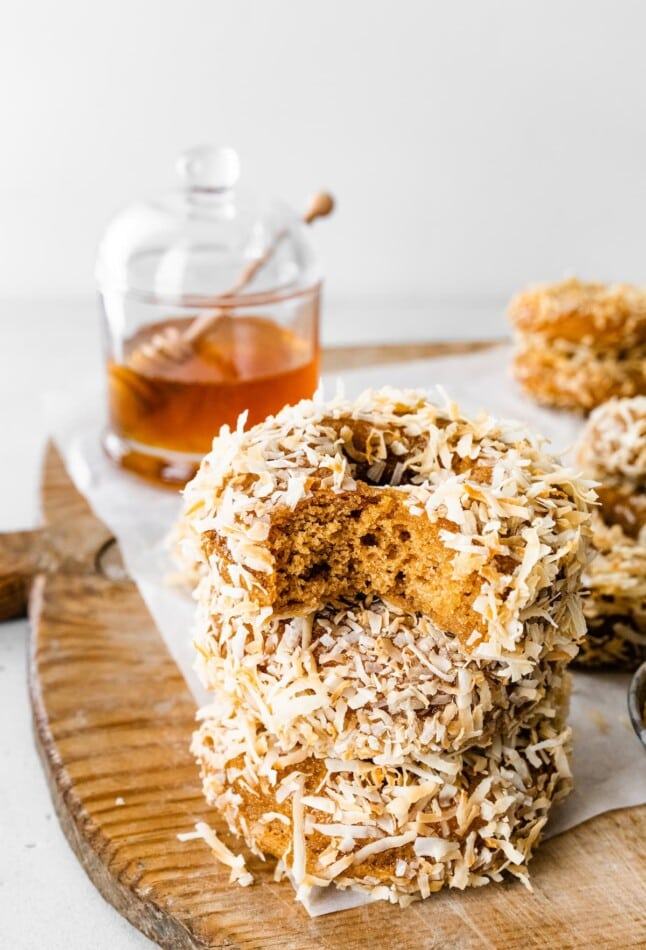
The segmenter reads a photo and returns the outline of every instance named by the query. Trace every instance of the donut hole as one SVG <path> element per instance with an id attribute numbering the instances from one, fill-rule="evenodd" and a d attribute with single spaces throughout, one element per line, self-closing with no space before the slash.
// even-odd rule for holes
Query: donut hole
<path id="1" fill-rule="evenodd" d="M 409 461 L 427 444 L 427 437 L 423 436 L 414 437 L 402 436 L 402 432 L 396 428 L 392 431 L 377 429 L 370 423 L 364 420 L 327 419 L 323 422 L 331 429 L 335 437 L 335 449 L 341 452 L 349 463 L 350 473 L 355 480 L 371 486 L 380 487 L 409 484 L 414 480 L 416 473 L 414 467 L 409 467 Z M 402 407 L 402 415 L 411 408 Z M 359 518 L 359 512 L 352 517 Z M 405 453 L 403 447 L 404 440 L 406 445 Z M 443 423 L 438 419 L 438 426 Z"/>

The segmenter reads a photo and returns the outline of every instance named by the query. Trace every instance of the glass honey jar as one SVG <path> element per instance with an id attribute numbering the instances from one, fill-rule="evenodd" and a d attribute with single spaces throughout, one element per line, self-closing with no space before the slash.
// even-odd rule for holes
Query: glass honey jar
<path id="1" fill-rule="evenodd" d="M 238 191 L 239 163 L 234 150 L 203 147 L 184 153 L 177 162 L 182 186 L 158 198 L 130 206 L 112 221 L 102 242 L 97 261 L 97 277 L 106 356 L 108 421 L 102 444 L 114 463 L 157 483 L 182 486 L 192 476 L 222 424 L 234 427 L 244 411 L 251 426 L 286 405 L 315 393 L 319 371 L 319 315 L 321 284 L 317 261 L 304 225 L 332 208 L 301 217 L 279 200 L 261 201 Z"/>

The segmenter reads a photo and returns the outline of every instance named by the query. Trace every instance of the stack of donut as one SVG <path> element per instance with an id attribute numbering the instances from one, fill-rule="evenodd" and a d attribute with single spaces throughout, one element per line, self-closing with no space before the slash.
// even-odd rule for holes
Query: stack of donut
<path id="1" fill-rule="evenodd" d="M 589 666 L 614 666 L 632 670 L 646 659 L 646 396 L 629 399 L 612 399 L 591 412 L 578 444 L 577 458 L 587 475 L 600 483 L 597 488 L 600 507 L 593 517 L 593 546 L 597 553 L 584 574 L 585 595 L 584 606 L 589 632 L 577 662 Z"/>
<path id="2" fill-rule="evenodd" d="M 249 430 L 222 431 L 187 491 L 181 528 L 183 556 L 199 575 L 195 640 L 199 673 L 213 698 L 192 741 L 207 799 L 255 853 L 274 856 L 303 896 L 312 886 L 352 887 L 403 904 L 443 888 L 485 884 L 508 871 L 522 879 L 553 802 L 568 792 L 567 668 L 586 630 L 579 597 L 580 574 L 587 558 L 589 487 L 542 450 L 542 445 L 521 428 L 486 417 L 466 419 L 453 404 L 439 409 L 421 392 L 384 390 L 364 393 L 356 402 L 299 403 Z"/>
<path id="3" fill-rule="evenodd" d="M 629 397 L 646 394 L 646 289 L 623 284 L 583 283 L 574 278 L 553 285 L 535 286 L 517 295 L 510 304 L 509 315 L 516 332 L 515 376 L 528 394 L 543 404 L 587 412 L 612 397 Z"/>

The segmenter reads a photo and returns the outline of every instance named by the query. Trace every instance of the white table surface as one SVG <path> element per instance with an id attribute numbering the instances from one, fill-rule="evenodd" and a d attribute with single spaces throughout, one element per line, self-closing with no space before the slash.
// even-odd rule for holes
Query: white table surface
<path id="1" fill-rule="evenodd" d="M 135 950 L 153 945 L 101 898 L 78 863 L 59 828 L 33 742 L 31 716 L 26 685 L 26 650 L 29 628 L 25 619 L 4 624 L 0 630 L 0 947 L 15 950 Z M 94 374 L 101 379 L 102 367 L 98 323 L 93 300 L 4 301 L 0 304 L 0 531 L 23 529 L 38 524 L 38 489 L 41 458 L 46 435 L 42 412 L 42 394 Z M 323 340 L 329 344 L 398 340 L 449 339 L 499 336 L 505 331 L 500 302 L 440 302 L 426 308 L 412 303 L 397 307 L 397 320 L 392 320 L 392 306 L 381 300 L 329 305 L 324 313 Z"/>

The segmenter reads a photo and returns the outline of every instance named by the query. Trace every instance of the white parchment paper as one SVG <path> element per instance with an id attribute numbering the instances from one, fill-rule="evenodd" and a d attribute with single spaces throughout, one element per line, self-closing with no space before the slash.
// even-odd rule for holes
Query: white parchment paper
<path id="1" fill-rule="evenodd" d="M 194 602 L 164 582 L 171 566 L 163 543 L 180 509 L 179 495 L 152 487 L 113 467 L 104 456 L 99 442 L 105 412 L 101 393 L 92 385 L 50 395 L 46 405 L 49 425 L 75 484 L 119 540 L 126 567 L 136 583 L 169 649 L 200 706 L 208 699 L 192 669 L 193 657 L 190 639 Z M 554 811 L 546 829 L 548 835 L 557 834 L 601 812 L 646 802 L 646 756 L 630 725 L 626 703 L 629 675 L 575 672 L 570 720 L 574 731 L 574 793 Z M 324 379 L 324 392 L 332 395 L 340 378 L 348 398 L 366 388 L 386 385 L 431 389 L 439 385 L 468 412 L 486 410 L 499 417 L 521 419 L 550 440 L 554 451 L 567 453 L 582 423 L 575 415 L 542 409 L 523 397 L 509 376 L 510 347 L 504 345 L 482 353 L 371 368 Z M 312 916 L 356 906 L 367 901 L 364 894 L 314 888 L 304 904 Z"/>

